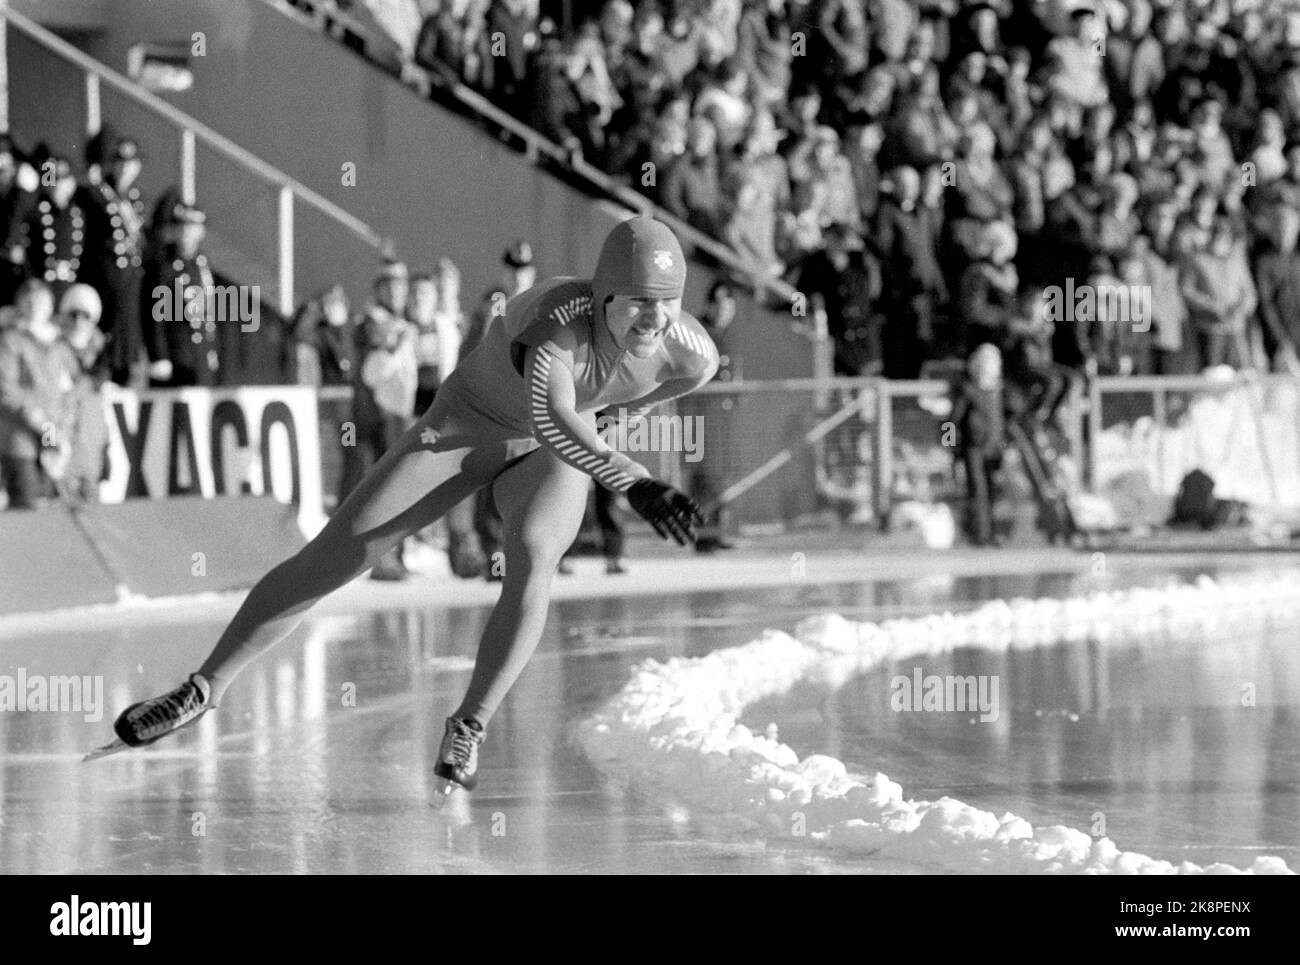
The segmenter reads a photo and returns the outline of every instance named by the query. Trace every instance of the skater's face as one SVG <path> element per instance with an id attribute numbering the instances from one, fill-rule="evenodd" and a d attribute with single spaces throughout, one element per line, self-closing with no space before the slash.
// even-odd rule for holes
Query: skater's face
<path id="1" fill-rule="evenodd" d="M 669 326 L 675 322 L 681 311 L 681 298 L 666 299 L 614 295 L 607 301 L 605 314 L 606 324 L 618 347 L 638 358 L 647 358 L 658 349 Z"/>

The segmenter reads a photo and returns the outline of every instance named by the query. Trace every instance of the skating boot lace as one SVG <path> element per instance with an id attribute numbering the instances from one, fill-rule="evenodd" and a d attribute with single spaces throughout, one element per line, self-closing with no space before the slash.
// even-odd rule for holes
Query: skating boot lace
<path id="1" fill-rule="evenodd" d="M 204 710 L 206 702 L 199 686 L 191 680 L 172 691 L 157 698 L 143 709 L 142 713 L 131 722 L 139 739 L 144 740 L 159 736 L 188 722 Z"/>
<path id="2" fill-rule="evenodd" d="M 476 761 L 477 749 L 481 740 L 481 731 L 477 731 L 463 721 L 456 720 L 453 726 L 451 734 L 451 750 L 449 762 L 460 768 L 469 769 Z"/>

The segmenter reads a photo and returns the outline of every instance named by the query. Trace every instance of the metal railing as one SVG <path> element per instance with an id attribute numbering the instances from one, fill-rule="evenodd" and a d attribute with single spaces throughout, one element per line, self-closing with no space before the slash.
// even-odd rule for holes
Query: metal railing
<path id="1" fill-rule="evenodd" d="M 374 229 L 339 206 L 209 127 L 148 91 L 132 80 L 104 65 L 25 16 L 0 3 L 0 18 L 43 48 L 81 71 L 85 80 L 87 134 L 92 135 L 100 129 L 100 92 L 102 83 L 107 85 L 179 129 L 181 169 L 179 175 L 182 196 L 187 203 L 194 203 L 196 177 L 195 154 L 196 142 L 200 142 L 278 188 L 277 225 L 278 309 L 288 318 L 295 311 L 294 224 L 295 200 L 314 209 L 369 246 L 382 251 L 388 242 Z"/>

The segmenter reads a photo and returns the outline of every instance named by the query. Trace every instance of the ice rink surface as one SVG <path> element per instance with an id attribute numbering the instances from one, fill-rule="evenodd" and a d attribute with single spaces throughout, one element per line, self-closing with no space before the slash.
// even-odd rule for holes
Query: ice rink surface
<path id="1" fill-rule="evenodd" d="M 1110 556 L 1102 578 L 1085 555 L 1043 551 L 988 554 L 807 554 L 806 572 L 792 580 L 787 553 L 768 551 L 715 558 L 677 557 L 634 561 L 631 577 L 606 578 L 595 561 L 579 560 L 577 577 L 557 578 L 557 599 L 538 654 L 488 730 L 478 791 L 439 802 L 431 769 L 446 715 L 461 695 L 493 590 L 434 579 L 394 589 L 361 581 L 322 604 L 291 639 L 251 666 L 215 711 L 189 730 L 150 749 L 82 765 L 81 754 L 109 739 L 113 716 L 129 702 L 171 687 L 198 664 L 236 602 L 230 599 L 71 618 L 42 626 L 0 625 L 0 673 L 103 675 L 105 708 L 98 722 L 85 713 L 0 713 L 0 871 L 14 873 L 901 872 L 926 870 L 837 856 L 809 847 L 738 840 L 651 793 L 612 786 L 592 768 L 572 741 L 573 725 L 620 689 L 637 663 L 746 643 L 768 627 L 790 631 L 805 616 L 835 612 L 858 621 L 927 613 L 1009 596 L 1049 596 L 1296 565 L 1289 556 Z M 949 795 L 999 814 L 1008 809 L 1038 825 L 1058 823 L 1088 831 L 1102 814 L 1106 833 L 1121 847 L 1176 862 L 1249 864 L 1263 853 L 1300 867 L 1300 649 L 1283 635 L 1258 639 L 1165 640 L 1126 646 L 1069 645 L 1018 653 L 957 652 L 927 664 L 926 673 L 995 674 L 1004 682 L 999 721 L 973 726 L 967 714 L 890 712 L 888 678 L 911 667 L 884 667 L 831 692 L 802 688 L 750 708 L 745 723 L 760 732 L 770 721 L 800 754 L 833 753 L 860 774 L 883 771 L 919 799 Z M 1255 707 L 1240 706 L 1242 679 L 1259 682 Z"/>

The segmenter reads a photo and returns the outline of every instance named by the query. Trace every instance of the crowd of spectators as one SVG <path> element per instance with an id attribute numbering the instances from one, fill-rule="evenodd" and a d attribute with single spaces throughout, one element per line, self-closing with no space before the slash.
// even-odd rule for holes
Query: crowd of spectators
<path id="1" fill-rule="evenodd" d="M 1300 323 L 1300 257 L 1295 251 L 1300 212 L 1300 13 L 1287 4 L 1243 0 L 613 0 L 595 6 L 518 0 L 364 0 L 414 63 L 478 89 L 506 110 L 734 249 L 756 275 L 784 278 L 807 296 L 835 336 L 837 371 L 915 378 L 930 360 L 966 356 L 977 344 L 993 343 L 1016 368 L 1048 346 L 1052 364 L 1077 373 L 1188 373 L 1218 364 L 1295 370 Z M 1030 298 L 1066 288 L 1072 294 L 1090 288 L 1104 307 L 1115 287 L 1146 286 L 1150 318 L 1143 320 L 1039 311 Z"/>
<path id="2" fill-rule="evenodd" d="M 106 127 L 87 142 L 79 176 L 71 159 L 52 152 L 43 144 L 22 151 L 7 134 L 0 134 L 0 408 L 0 480 L 9 508 L 31 508 L 54 496 L 78 500 L 95 499 L 104 463 L 105 430 L 98 390 L 106 381 L 131 387 L 215 384 L 219 369 L 216 328 L 206 298 L 178 299 L 179 312 L 155 310 L 155 287 L 210 290 L 213 284 L 203 247 L 205 215 L 173 191 L 165 192 L 148 212 L 138 184 L 144 160 L 138 144 Z"/>

